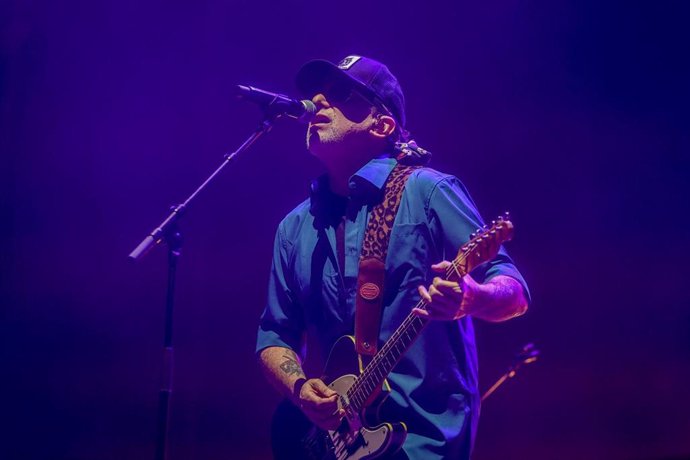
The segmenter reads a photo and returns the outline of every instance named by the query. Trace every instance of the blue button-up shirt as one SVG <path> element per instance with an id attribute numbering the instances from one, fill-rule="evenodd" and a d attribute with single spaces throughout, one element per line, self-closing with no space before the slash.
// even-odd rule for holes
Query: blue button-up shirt
<path id="1" fill-rule="evenodd" d="M 275 240 L 273 262 L 269 282 L 267 303 L 260 321 L 256 352 L 271 346 L 288 347 L 305 358 L 307 331 L 323 357 L 340 336 L 353 333 L 358 263 L 369 212 L 382 197 L 386 179 L 397 162 L 391 158 L 377 158 L 365 165 L 350 180 L 350 197 L 344 198 L 331 193 L 325 176 L 312 183 L 312 196 L 288 214 L 279 225 Z M 381 417 L 389 422 L 404 421 L 409 429 L 403 449 L 410 459 L 469 458 L 478 419 L 479 407 L 476 352 L 472 320 L 466 317 L 456 321 L 431 321 L 387 378 L 392 392 L 382 408 Z M 428 168 L 421 168 L 412 173 L 406 185 L 390 237 L 387 259 L 383 312 L 379 339 L 381 344 L 387 340 L 419 300 L 418 285 L 429 285 L 435 275 L 429 266 L 440 261 L 454 259 L 459 248 L 469 240 L 472 232 L 483 226 L 483 222 L 465 188 L 457 178 Z M 506 252 L 502 248 L 496 258 L 477 267 L 471 274 L 480 284 L 497 275 L 508 275 L 520 281 L 528 297 L 527 286 Z M 344 277 L 339 268 L 335 229 L 346 215 L 344 231 Z"/>

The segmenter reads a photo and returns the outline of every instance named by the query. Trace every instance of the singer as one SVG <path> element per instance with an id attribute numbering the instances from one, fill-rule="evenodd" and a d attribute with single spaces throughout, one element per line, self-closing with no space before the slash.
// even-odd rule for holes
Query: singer
<path id="1" fill-rule="evenodd" d="M 503 248 L 494 257 L 453 279 L 454 266 L 450 262 L 459 250 L 484 223 L 464 186 L 456 177 L 428 168 L 429 152 L 415 144 L 406 128 L 404 95 L 396 77 L 381 62 L 361 56 L 348 56 L 336 65 L 324 60 L 310 61 L 299 70 L 296 80 L 299 91 L 317 107 L 306 133 L 307 148 L 323 165 L 326 172 L 312 183 L 311 196 L 283 218 L 277 229 L 266 305 L 260 319 L 256 351 L 267 379 L 288 399 L 276 417 L 273 430 L 274 454 L 281 458 L 320 458 L 469 459 L 478 423 L 479 399 L 473 318 L 497 323 L 523 314 L 528 309 L 529 293 L 525 281 Z M 386 379 L 382 387 L 366 388 L 364 377 L 354 384 L 349 374 L 358 375 L 377 349 L 383 353 L 391 367 Z M 305 375 L 302 366 L 308 333 L 323 357 L 334 347 L 323 375 Z M 354 356 L 355 369 L 343 373 L 333 369 L 344 365 L 341 336 L 354 333 L 356 339 L 348 341 L 361 357 Z M 411 312 L 425 327 L 414 337 L 393 334 Z M 426 308 L 414 308 L 420 300 L 426 301 Z"/>

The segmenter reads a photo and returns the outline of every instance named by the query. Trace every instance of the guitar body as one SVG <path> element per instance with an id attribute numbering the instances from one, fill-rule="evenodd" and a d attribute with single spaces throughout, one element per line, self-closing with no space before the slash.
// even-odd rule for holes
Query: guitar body
<path id="1" fill-rule="evenodd" d="M 377 397 L 360 413 L 346 415 L 336 430 L 326 432 L 318 428 L 309 421 L 300 410 L 287 400 L 280 404 L 273 418 L 272 427 L 272 445 L 274 458 L 278 460 L 307 459 L 312 460 L 359 460 L 380 458 L 385 454 L 393 453 L 401 447 L 406 437 L 406 426 L 402 423 L 379 423 L 377 419 L 378 408 L 388 394 L 379 390 Z M 362 370 L 362 366 L 355 350 L 354 337 L 344 336 L 337 341 L 331 350 L 324 372 L 323 381 L 344 399 Z"/>

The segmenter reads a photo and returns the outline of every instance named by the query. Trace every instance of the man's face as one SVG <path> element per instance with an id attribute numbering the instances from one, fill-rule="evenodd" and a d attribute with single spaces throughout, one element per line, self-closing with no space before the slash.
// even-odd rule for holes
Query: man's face
<path id="1" fill-rule="evenodd" d="M 355 148 L 363 142 L 370 141 L 369 130 L 374 120 L 372 104 L 350 86 L 341 82 L 335 82 L 324 85 L 312 99 L 318 109 L 317 113 L 308 126 L 307 135 L 307 147 L 314 155 L 323 160 L 330 160 L 325 156 L 344 151 L 347 148 Z"/>

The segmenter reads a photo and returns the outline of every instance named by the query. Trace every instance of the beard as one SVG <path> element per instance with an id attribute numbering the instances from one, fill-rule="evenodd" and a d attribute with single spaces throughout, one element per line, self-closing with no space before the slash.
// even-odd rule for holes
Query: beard
<path id="1" fill-rule="evenodd" d="M 306 140 L 307 149 L 316 157 L 323 161 L 334 160 L 333 156 L 341 153 L 345 154 L 353 149 L 363 141 L 366 136 L 366 132 L 362 130 L 362 126 L 352 125 L 345 127 L 335 125 L 331 123 L 325 126 L 316 127 L 310 126 L 307 131 Z"/>

